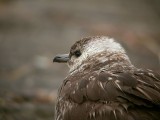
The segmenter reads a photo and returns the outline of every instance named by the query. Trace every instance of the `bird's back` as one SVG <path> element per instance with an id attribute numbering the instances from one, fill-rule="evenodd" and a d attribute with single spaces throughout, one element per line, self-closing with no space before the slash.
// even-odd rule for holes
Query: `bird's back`
<path id="1" fill-rule="evenodd" d="M 103 71 L 95 71 L 84 75 L 80 74 L 81 73 L 69 76 L 64 82 L 59 91 L 59 95 L 56 110 L 57 108 L 57 120 L 93 120 L 91 119 L 100 120 L 160 120 L 160 75 L 148 70 L 144 71 L 145 70 L 136 70 L 132 71 Z"/>

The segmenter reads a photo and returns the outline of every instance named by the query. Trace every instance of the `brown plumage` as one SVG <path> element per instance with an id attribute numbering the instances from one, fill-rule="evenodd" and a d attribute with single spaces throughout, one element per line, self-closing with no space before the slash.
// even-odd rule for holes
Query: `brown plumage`
<path id="1" fill-rule="evenodd" d="M 160 120 L 160 75 L 150 70 L 145 70 L 139 69 L 133 66 L 125 53 L 124 49 L 116 42 L 112 39 L 105 37 L 89 37 L 81 40 L 75 43 L 72 47 L 70 53 L 69 58 L 62 56 L 56 56 L 54 59 L 55 62 L 68 62 L 70 69 L 70 73 L 63 83 L 59 90 L 57 101 L 56 110 L 56 120 Z"/>

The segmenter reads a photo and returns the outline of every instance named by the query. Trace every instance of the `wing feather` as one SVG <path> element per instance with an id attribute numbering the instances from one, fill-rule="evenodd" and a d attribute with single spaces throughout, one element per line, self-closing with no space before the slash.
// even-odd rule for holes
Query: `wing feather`
<path id="1" fill-rule="evenodd" d="M 75 78 L 68 78 L 68 82 L 66 82 L 62 88 L 59 96 L 63 99 L 58 101 L 59 104 L 63 104 L 63 106 L 66 106 L 66 111 L 64 114 L 68 116 L 63 120 L 92 120 L 90 119 L 104 120 L 107 118 L 110 120 L 140 120 L 144 119 L 151 120 L 158 120 L 160 116 L 160 78 L 159 74 L 154 73 L 150 71 L 144 71 L 141 70 L 133 72 L 126 72 L 112 73 L 104 71 L 98 73 L 94 72 L 87 75 L 83 77 Z M 64 101 L 70 102 L 70 109 Z M 77 116 L 84 116 L 81 118 L 77 118 Z"/>

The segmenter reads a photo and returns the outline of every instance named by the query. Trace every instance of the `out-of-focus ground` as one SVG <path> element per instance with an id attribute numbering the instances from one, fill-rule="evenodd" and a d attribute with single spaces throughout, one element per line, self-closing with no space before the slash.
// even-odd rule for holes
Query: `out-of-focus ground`
<path id="1" fill-rule="evenodd" d="M 53 56 L 59 53 L 67 53 L 74 42 L 83 37 L 97 35 L 107 35 L 118 39 L 125 47 L 132 61 L 137 67 L 148 68 L 160 72 L 160 0 L 80 0 L 23 0 L 0 0 L 0 120 L 54 120 L 54 107 L 58 88 L 67 74 L 68 69 L 66 65 L 62 64 L 53 64 L 52 61 Z"/>

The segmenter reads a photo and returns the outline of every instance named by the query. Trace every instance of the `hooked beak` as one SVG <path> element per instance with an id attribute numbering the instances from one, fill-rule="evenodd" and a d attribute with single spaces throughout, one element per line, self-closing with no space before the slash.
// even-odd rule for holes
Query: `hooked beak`
<path id="1" fill-rule="evenodd" d="M 64 54 L 60 55 L 56 55 L 53 59 L 53 62 L 64 63 L 66 63 L 69 59 L 69 54 Z"/>

